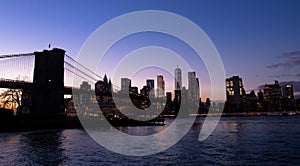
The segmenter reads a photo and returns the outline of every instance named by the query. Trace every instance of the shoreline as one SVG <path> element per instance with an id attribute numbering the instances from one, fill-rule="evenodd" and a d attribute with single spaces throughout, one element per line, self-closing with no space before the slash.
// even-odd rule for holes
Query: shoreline
<path id="1" fill-rule="evenodd" d="M 47 119 L 40 119 L 42 120 L 27 118 L 14 117 L 14 118 L 5 119 L 1 119 L 0 126 L 0 133 L 8 133 L 19 132 L 32 131 L 43 130 L 64 129 L 83 129 L 82 125 L 78 118 L 69 118 Z M 243 117 L 247 117 L 270 116 L 300 116 L 300 111 L 290 111 L 288 112 L 259 112 L 237 113 L 230 113 L 198 114 L 192 114 L 188 116 L 190 117 Z M 130 126 L 134 127 L 143 126 L 162 126 L 162 123 L 142 123 L 138 121 L 137 122 L 131 121 L 115 121 L 110 124 L 115 127 L 125 127 Z M 174 115 L 167 115 L 162 117 L 165 118 L 175 119 L 177 117 Z"/>
<path id="2" fill-rule="evenodd" d="M 219 113 L 201 114 L 193 114 L 189 116 L 204 117 L 217 117 L 215 116 L 222 117 L 245 117 L 262 116 L 289 116 L 300 115 L 300 111 L 289 111 L 285 112 L 251 112 L 233 113 Z"/>

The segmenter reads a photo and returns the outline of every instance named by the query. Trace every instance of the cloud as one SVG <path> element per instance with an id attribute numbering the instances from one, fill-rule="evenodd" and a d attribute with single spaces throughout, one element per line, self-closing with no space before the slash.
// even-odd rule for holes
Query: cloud
<path id="1" fill-rule="evenodd" d="M 272 68 L 285 67 L 285 68 L 291 65 L 289 63 L 285 63 L 279 62 L 281 63 L 277 63 L 269 65 L 266 67 L 272 69 Z"/>
<path id="2" fill-rule="evenodd" d="M 293 51 L 284 53 L 281 55 L 277 57 L 282 58 L 289 58 L 294 59 L 292 58 L 298 57 L 299 59 L 300 54 L 300 50 L 296 50 L 298 51 Z"/>
<path id="3" fill-rule="evenodd" d="M 294 76 L 290 74 L 282 74 L 280 75 L 271 75 L 268 77 L 275 78 L 288 77 Z"/>
<path id="4" fill-rule="evenodd" d="M 300 58 L 298 59 L 293 61 L 293 64 L 298 65 L 300 65 Z"/>
<path id="5" fill-rule="evenodd" d="M 292 68 L 295 67 L 300 66 L 300 50 L 296 50 L 298 51 L 293 51 L 284 53 L 276 57 L 282 62 L 274 63 L 266 66 L 268 67 L 266 68 L 273 69 L 282 67 L 286 69 L 288 68 Z"/>
<path id="6" fill-rule="evenodd" d="M 271 75 L 268 77 L 275 78 L 280 78 L 280 75 Z"/>

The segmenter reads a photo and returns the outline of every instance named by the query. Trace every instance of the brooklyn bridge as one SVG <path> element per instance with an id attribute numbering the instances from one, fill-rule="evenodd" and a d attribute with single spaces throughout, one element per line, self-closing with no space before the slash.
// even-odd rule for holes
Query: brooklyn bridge
<path id="1" fill-rule="evenodd" d="M 78 89 L 78 87 L 65 86 L 65 80 L 69 79 L 73 76 L 79 77 L 83 80 L 93 83 L 103 78 L 92 71 L 65 53 L 65 50 L 54 48 L 55 49 L 31 53 L 22 54 L 0 55 L 0 66 L 1 70 L 0 79 L 0 88 L 4 88 L 9 89 L 1 92 L 2 104 L 2 108 L 13 109 L 12 107 L 7 107 L 7 105 L 17 105 L 17 110 L 15 115 L 21 115 L 26 113 L 31 117 L 46 118 L 57 117 L 64 113 L 64 95 L 72 95 L 72 91 Z M 32 73 L 28 72 L 24 75 L 15 76 L 25 70 L 28 71 L 33 71 Z M 31 73 L 34 76 L 30 76 Z"/>

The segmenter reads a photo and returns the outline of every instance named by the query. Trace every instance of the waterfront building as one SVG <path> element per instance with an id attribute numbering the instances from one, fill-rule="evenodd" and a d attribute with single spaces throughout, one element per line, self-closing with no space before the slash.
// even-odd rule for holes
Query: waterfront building
<path id="1" fill-rule="evenodd" d="M 274 84 L 265 84 L 264 87 L 264 95 L 265 107 L 265 111 L 281 111 L 282 109 L 282 93 L 281 88 L 277 80 L 276 81 L 275 79 Z"/>
<path id="2" fill-rule="evenodd" d="M 285 84 L 282 88 L 282 103 L 283 111 L 294 111 L 295 109 L 295 104 L 293 90 L 293 85 L 291 84 Z"/>
<path id="3" fill-rule="evenodd" d="M 244 94 L 242 100 L 242 111 L 245 112 L 255 112 L 257 109 L 257 96 L 256 96 L 254 91 L 252 91 L 248 94 Z"/>
<path id="4" fill-rule="evenodd" d="M 293 90 L 293 85 L 291 84 L 285 84 L 282 88 L 282 92 L 283 98 L 292 99 L 293 101 L 294 97 Z"/>
<path id="5" fill-rule="evenodd" d="M 182 72 L 180 68 L 178 66 L 175 70 L 175 74 L 174 72 L 175 78 L 175 84 L 174 89 L 177 90 L 181 90 L 182 86 Z"/>
<path id="6" fill-rule="evenodd" d="M 300 98 L 299 98 L 295 100 L 295 107 L 297 108 L 294 108 L 298 111 L 300 111 Z"/>
<path id="7" fill-rule="evenodd" d="M 226 101 L 230 104 L 234 105 L 235 107 L 239 108 L 240 105 L 242 101 L 242 97 L 245 93 L 245 92 L 242 80 L 243 79 L 238 76 L 234 76 L 230 78 L 227 78 L 226 81 Z"/>
<path id="8" fill-rule="evenodd" d="M 165 83 L 163 77 L 163 75 L 158 75 L 157 78 L 157 97 L 159 98 L 164 97 L 165 91 Z"/>
<path id="9" fill-rule="evenodd" d="M 257 111 L 263 111 L 263 107 L 264 99 L 263 92 L 260 90 L 257 94 L 257 107 L 256 105 Z"/>

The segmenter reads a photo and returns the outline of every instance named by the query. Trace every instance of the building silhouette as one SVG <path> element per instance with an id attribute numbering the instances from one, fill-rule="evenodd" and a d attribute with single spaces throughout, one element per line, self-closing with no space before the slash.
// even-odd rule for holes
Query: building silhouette
<path id="1" fill-rule="evenodd" d="M 154 80 L 152 79 L 147 79 L 146 82 L 146 84 L 149 88 L 154 89 Z"/>
<path id="2" fill-rule="evenodd" d="M 245 92 L 242 80 L 243 79 L 238 76 L 234 76 L 230 78 L 227 78 L 226 81 L 226 101 L 230 104 L 234 105 L 235 107 L 239 108 L 240 105 L 242 100 L 242 96 L 246 93 Z"/>
<path id="3" fill-rule="evenodd" d="M 129 95 L 130 94 L 131 95 L 135 95 L 136 97 L 139 93 L 138 92 L 138 87 L 134 86 L 135 87 L 130 87 Z"/>
<path id="4" fill-rule="evenodd" d="M 265 110 L 268 111 L 281 111 L 282 109 L 282 93 L 281 88 L 278 81 L 276 80 L 275 79 L 274 84 L 265 84 L 264 87 L 264 100 Z"/>
<path id="5" fill-rule="evenodd" d="M 294 99 L 293 89 L 293 85 L 291 84 L 285 84 L 282 88 L 282 92 L 283 98 L 292 99 Z"/>
<path id="6" fill-rule="evenodd" d="M 145 97 L 149 97 L 151 89 L 149 86 L 143 86 L 143 87 L 140 91 L 140 95 Z"/>
<path id="7" fill-rule="evenodd" d="M 296 109 L 294 97 L 293 90 L 293 85 L 291 84 L 285 84 L 282 88 L 282 94 L 283 96 L 282 101 L 283 111 L 294 111 Z"/>
<path id="8" fill-rule="evenodd" d="M 106 95 L 110 96 L 112 92 L 112 84 L 110 80 L 108 81 L 106 74 L 105 75 L 103 81 L 100 80 L 95 83 L 95 90 L 96 96 L 101 96 Z"/>
<path id="9" fill-rule="evenodd" d="M 264 105 L 264 96 L 262 91 L 260 90 L 257 94 L 257 111 L 261 111 L 260 112 L 264 110 L 263 103 Z"/>

